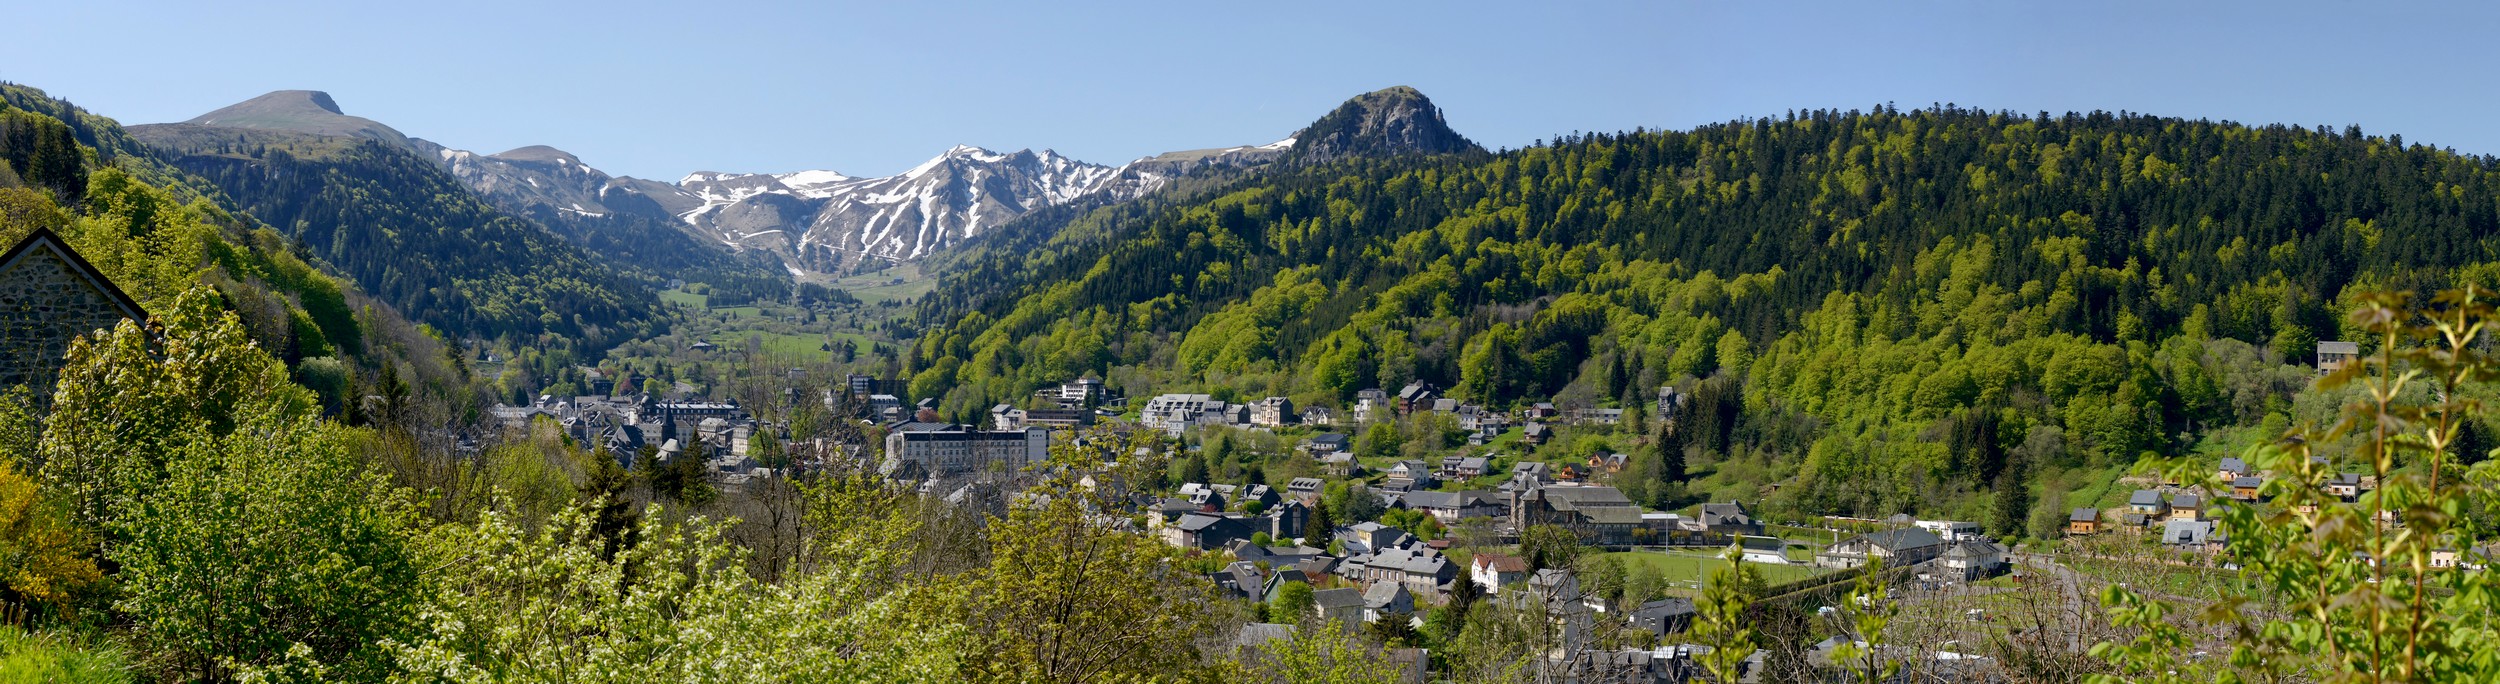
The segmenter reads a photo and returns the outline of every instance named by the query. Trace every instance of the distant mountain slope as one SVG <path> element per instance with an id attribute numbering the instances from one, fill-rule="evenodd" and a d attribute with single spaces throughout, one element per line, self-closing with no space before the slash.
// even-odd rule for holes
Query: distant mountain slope
<path id="1" fill-rule="evenodd" d="M 2347 132 L 2102 113 L 2030 117 L 1988 111 L 1886 109 L 1723 123 L 1689 131 L 1580 136 L 1505 154 L 1366 157 L 1269 170 L 1224 186 L 1096 210 L 1046 242 L 957 264 L 919 304 L 924 330 L 909 355 L 912 397 L 942 397 L 944 414 L 965 417 L 1059 379 L 1084 375 L 1118 379 L 1132 394 L 1179 389 L 1290 396 L 1298 405 L 1344 406 L 1357 390 L 1429 380 L 1459 399 L 1498 408 L 1551 399 L 1568 407 L 1647 407 L 1658 385 L 1713 379 L 1703 462 L 1735 462 L 1712 496 L 1770 500 L 1792 511 L 1865 515 L 1948 509 L 1987 491 L 2020 445 L 2041 468 L 2108 468 L 2149 452 L 2178 455 L 2210 428 L 2333 417 L 2294 405 L 2318 339 L 2369 339 L 2341 318 L 2359 291 L 2500 284 L 2500 168 L 2491 160 Z"/>
<path id="2" fill-rule="evenodd" d="M 619 266 L 649 273 L 656 279 L 680 279 L 759 295 L 788 290 L 788 275 L 775 256 L 762 253 L 738 254 L 726 246 L 706 240 L 628 184 L 586 164 L 572 154 L 547 146 L 530 146 L 490 155 L 457 150 L 423 139 L 410 140 L 420 155 L 432 160 L 478 194 L 506 212 L 531 220 Z"/>
<path id="3" fill-rule="evenodd" d="M 62 233 L 144 305 L 162 304 L 175 290 L 204 282 L 217 287 L 263 349 L 295 366 L 308 358 L 331 356 L 344 360 L 350 372 L 345 378 L 314 372 L 300 376 L 338 410 L 344 410 L 346 396 L 358 396 L 387 360 L 420 386 L 459 388 L 467 381 L 436 343 L 389 305 L 378 305 L 352 281 L 325 273 L 318 258 L 295 251 L 295 244 L 245 214 L 216 186 L 151 156 L 154 152 L 114 122 L 28 87 L 0 83 L 0 119 L 30 113 L 61 124 L 92 158 L 79 185 L 108 196 L 83 198 L 65 213 L 92 220 L 45 225 Z M 11 201 L 14 210 L 0 217 L 0 243 L 9 243 L 50 218 Z M 0 141 L 0 159 L 8 158 L 8 143 Z M 456 402 L 458 391 L 443 394 Z"/>
<path id="4" fill-rule="evenodd" d="M 269 93 L 195 117 L 185 123 L 203 126 L 289 131 L 322 135 L 367 138 L 406 148 L 410 143 L 408 138 L 393 128 L 365 118 L 346 115 L 326 92 L 306 90 L 282 90 Z"/>
<path id="5" fill-rule="evenodd" d="M 616 264 L 601 259 L 537 226 L 493 208 L 430 160 L 419 157 L 404 138 L 394 141 L 342 120 L 326 95 L 276 92 L 198 120 L 246 123 L 240 127 L 192 123 L 133 126 L 130 134 L 163 152 L 170 163 L 217 185 L 243 209 L 291 234 L 373 293 L 418 318 L 454 334 L 482 336 L 557 334 L 596 346 L 645 325 L 657 304 L 654 293 Z"/>
<path id="6" fill-rule="evenodd" d="M 959 145 L 900 175 L 861 178 L 826 169 L 770 174 L 696 171 L 673 183 L 605 175 L 560 150 L 537 146 L 486 156 L 417 139 L 412 144 L 481 194 L 510 209 L 534 216 L 555 215 L 566 221 L 627 216 L 666 221 L 708 246 L 770 256 L 792 271 L 854 272 L 932 256 L 1047 208 L 1117 203 L 1152 193 L 1174 178 L 1253 169 L 1283 158 L 1295 147 L 1298 134 L 1273 143 L 1167 153 L 1112 167 L 1073 160 L 1049 150 L 1001 152 Z M 1328 140 L 1314 161 L 1353 156 L 1451 152 L 1477 149 L 1444 125 L 1437 109 L 1415 89 L 1400 87 L 1357 96 L 1314 125 Z M 334 129 L 344 124 L 317 116 L 320 107 L 299 105 L 293 109 Z M 1023 231 L 1047 233 L 1057 221 L 1024 223 Z"/>

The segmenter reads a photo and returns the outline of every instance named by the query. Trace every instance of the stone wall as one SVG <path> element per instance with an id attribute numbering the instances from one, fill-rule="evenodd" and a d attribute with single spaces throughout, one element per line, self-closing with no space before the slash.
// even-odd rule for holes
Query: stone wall
<path id="1" fill-rule="evenodd" d="M 29 245 L 22 257 L 0 275 L 0 351 L 0 387 L 25 385 L 41 397 L 48 397 L 71 340 L 99 329 L 109 329 L 126 316 L 117 301 L 46 244 Z"/>

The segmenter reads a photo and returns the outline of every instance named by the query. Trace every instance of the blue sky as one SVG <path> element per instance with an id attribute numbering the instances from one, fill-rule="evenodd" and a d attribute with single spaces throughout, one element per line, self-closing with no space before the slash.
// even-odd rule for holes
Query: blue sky
<path id="1" fill-rule="evenodd" d="M 1887 3 L 1854 2 L 1632 3 L 1116 3 L 498 2 L 142 3 L 84 0 L 14 6 L 0 52 L 0 78 L 36 86 L 127 123 L 176 121 L 274 89 L 326 89 L 348 111 L 454 147 L 489 152 L 530 144 L 556 145 L 611 173 L 672 180 L 693 170 L 769 172 L 824 168 L 860 175 L 897 173 L 959 142 L 1002 150 L 1052 148 L 1081 159 L 1111 164 L 1162 151 L 1272 142 L 1356 93 L 1403 83 L 1431 95 L 1457 130 L 1491 147 L 1517 147 L 1560 132 L 1671 128 L 1797 109 L 1944 102 L 2025 112 L 2106 109 L 2254 122 L 2347 125 L 2474 153 L 2500 153 L 2498 51 L 2487 44 L 2500 19 L 2495 5 L 2295 2 Z"/>

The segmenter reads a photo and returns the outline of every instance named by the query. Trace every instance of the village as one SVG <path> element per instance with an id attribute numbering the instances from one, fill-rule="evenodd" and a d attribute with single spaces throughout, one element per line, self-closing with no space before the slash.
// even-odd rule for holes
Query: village
<path id="1" fill-rule="evenodd" d="M 494 409 L 509 428 L 550 419 L 578 444 L 612 453 L 629 469 L 636 459 L 698 459 L 713 484 L 732 492 L 747 482 L 831 468 L 863 468 L 947 504 L 999 515 L 1050 461 L 1052 446 L 1132 430 L 1158 435 L 1172 467 L 1162 482 L 1086 481 L 1119 490 L 1130 529 L 1165 542 L 1229 597 L 1252 607 L 1256 619 L 1234 638 L 1236 648 L 1253 649 L 1312 620 L 1335 621 L 1381 638 L 1385 657 L 1412 664 L 1415 681 L 1424 681 L 1428 653 L 1403 647 L 1436 607 L 1483 598 L 1547 614 L 1555 636 L 1547 657 L 1575 671 L 1607 671 L 1611 681 L 1690 682 L 1707 647 L 1683 640 L 1714 571 L 1740 559 L 1768 579 L 1759 598 L 1824 615 L 1863 574 L 1900 587 L 1905 601 L 1929 601 L 1980 624 L 1992 618 L 1980 597 L 2042 575 L 2081 595 L 2104 578 L 2068 567 L 2075 549 L 2035 539 L 2020 549 L 1986 533 L 1981 522 L 1906 517 L 1766 521 L 1745 501 L 1705 501 L 1657 511 L 1611 484 L 1633 456 L 1603 450 L 1583 457 L 1545 448 L 1560 433 L 1637 431 L 1626 421 L 1677 421 L 1691 398 L 1671 386 L 1658 388 L 1654 404 L 1634 408 L 1560 408 L 1546 401 L 1503 412 L 1456 400 L 1429 383 L 1360 392 L 1348 411 L 1296 406 L 1283 396 L 1231 402 L 1208 394 L 1161 394 L 1133 403 L 1090 376 L 1044 387 L 1022 402 L 995 405 L 984 426 L 941 421 L 934 399 L 907 404 L 890 382 L 852 373 L 813 397 L 863 426 L 862 439 L 789 444 L 776 464 L 758 461 L 750 446 L 759 434 L 789 435 L 731 400 L 713 401 L 687 391 L 542 397 L 530 406 Z M 2229 568 L 2219 516 L 2228 506 L 2268 506 L 2265 483 L 2281 476 L 2226 457 L 2212 463 L 2210 480 L 2167 477 L 2129 493 L 2124 507 L 2075 507 L 2060 530 L 2071 541 L 2095 540 L 2102 559 L 2119 539 L 2126 556 L 2191 567 Z M 1439 421 L 1460 433 L 1449 448 L 1362 453 L 1364 429 L 1420 419 Z M 1208 450 L 1232 449 L 1233 435 L 1252 435 L 1290 449 L 1284 469 L 1222 472 L 1204 467 Z M 2346 505 L 2376 487 L 2372 477 L 2338 471 L 2325 489 Z M 1923 672 L 1969 671 L 1981 656 L 1930 648 Z M 2489 566 L 2490 548 L 2440 554 L 2436 565 L 2476 570 Z M 1572 548 L 1564 560 L 1539 556 L 1531 530 L 1558 531 Z M 2350 343 L 2320 343 L 2325 373 L 2352 359 Z M 593 370 L 593 388 L 640 388 L 631 377 L 608 378 Z M 1828 639 L 1813 648 L 1826 659 L 1842 642 Z"/>

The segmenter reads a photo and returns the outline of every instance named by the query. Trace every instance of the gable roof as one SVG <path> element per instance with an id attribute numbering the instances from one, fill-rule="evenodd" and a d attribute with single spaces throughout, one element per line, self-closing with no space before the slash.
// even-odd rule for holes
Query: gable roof
<path id="1" fill-rule="evenodd" d="M 142 307 L 74 249 L 61 237 L 48 228 L 39 227 L 6 252 L 0 254 L 0 274 L 16 268 L 26 258 L 48 254 L 65 262 L 74 274 L 79 276 L 101 292 L 126 316 L 137 321 L 147 321 L 147 315 Z"/>
<path id="2" fill-rule="evenodd" d="M 1350 588 L 1322 589 L 1312 593 L 1314 606 L 1324 611 L 1331 609 L 1362 606 L 1364 602 L 1363 590 Z"/>
<path id="3" fill-rule="evenodd" d="M 2162 504 L 2161 496 L 2158 491 L 2147 489 L 2135 490 L 2131 495 L 2129 502 L 2131 506 L 2157 506 Z"/>

